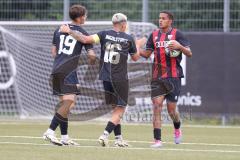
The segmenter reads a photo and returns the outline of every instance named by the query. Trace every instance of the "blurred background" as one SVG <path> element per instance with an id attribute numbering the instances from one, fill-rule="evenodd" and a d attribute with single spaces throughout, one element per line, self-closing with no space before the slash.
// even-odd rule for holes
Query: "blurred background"
<path id="1" fill-rule="evenodd" d="M 240 125 L 240 87 L 239 83 L 240 79 L 240 48 L 239 44 L 240 40 L 240 0 L 234 0 L 130 0 L 123 0 L 119 1 L 105 0 L 0 0 L 0 78 L 0 117 L 7 118 L 40 118 L 48 117 L 53 114 L 56 99 L 52 98 L 50 89 L 48 85 L 48 77 L 51 71 L 52 59 L 50 55 L 50 50 L 52 35 L 57 26 L 69 20 L 68 13 L 69 7 L 74 4 L 80 4 L 85 6 L 88 10 L 88 22 L 84 28 L 90 33 L 95 33 L 101 30 L 111 28 L 111 24 L 109 21 L 114 13 L 121 12 L 127 15 L 130 22 L 130 32 L 137 37 L 144 35 L 149 35 L 158 25 L 158 20 L 159 12 L 163 10 L 171 11 L 175 16 L 174 26 L 183 31 L 190 41 L 193 53 L 193 57 L 189 59 L 184 58 L 182 64 L 184 68 L 186 76 L 182 84 L 183 89 L 178 104 L 179 109 L 182 113 L 182 119 L 189 123 L 201 123 L 227 125 L 225 124 Z M 130 96 L 133 103 L 129 106 L 128 113 L 135 116 L 151 112 L 151 102 L 148 93 L 143 97 L 138 97 Z M 73 112 L 76 116 L 82 111 L 89 111 L 94 104 L 102 103 L 94 101 L 88 97 L 79 97 L 77 107 Z M 81 76 L 83 72 L 90 68 L 83 65 L 79 75 L 82 85 L 89 84 L 91 86 L 89 81 L 85 82 Z M 139 65 L 132 65 L 132 74 L 142 67 L 140 62 Z M 96 82 L 92 87 L 101 90 L 100 82 Z M 150 81 L 147 73 L 145 76 L 146 82 Z M 148 71 L 150 67 L 146 66 L 142 71 Z M 94 72 L 89 75 L 96 75 L 98 72 Z M 95 48 L 99 52 L 99 45 Z M 97 67 L 91 70 L 97 71 Z M 140 87 L 140 91 L 145 89 Z"/>
<path id="2" fill-rule="evenodd" d="M 57 21 L 68 20 L 68 8 L 73 4 L 80 4 L 85 5 L 89 12 L 88 17 L 89 20 L 94 21 L 109 20 L 114 12 L 122 12 L 128 15 L 130 21 L 139 21 L 149 22 L 157 24 L 158 15 L 160 10 L 167 10 L 173 12 L 176 18 L 175 25 L 182 30 L 187 31 L 240 31 L 240 0 L 164 0 L 130 0 L 132 1 L 124 0 L 119 1 L 109 0 L 39 0 L 0 0 L 0 20 L 3 21 Z"/>

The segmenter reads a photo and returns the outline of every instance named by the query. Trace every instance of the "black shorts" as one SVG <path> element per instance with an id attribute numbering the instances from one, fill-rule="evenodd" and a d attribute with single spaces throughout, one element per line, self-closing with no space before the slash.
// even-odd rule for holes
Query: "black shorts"
<path id="1" fill-rule="evenodd" d="M 128 102 L 128 99 L 129 85 L 128 81 L 111 82 L 107 81 L 103 81 L 103 84 L 105 92 L 105 96 L 106 104 L 110 104 L 124 107 L 127 106 Z"/>
<path id="2" fill-rule="evenodd" d="M 163 78 L 165 79 L 153 80 L 151 83 L 151 97 L 152 99 L 156 98 L 160 96 L 165 96 L 165 99 L 169 102 L 177 102 L 180 94 L 181 88 L 181 78 Z"/>
<path id="3" fill-rule="evenodd" d="M 80 94 L 80 93 L 77 87 L 77 84 L 79 84 L 76 71 L 73 71 L 73 72 L 66 76 L 65 74 L 59 73 L 55 73 L 51 75 L 52 87 L 53 91 L 53 95 L 57 95 L 60 96 L 70 94 L 76 94 L 76 95 Z"/>

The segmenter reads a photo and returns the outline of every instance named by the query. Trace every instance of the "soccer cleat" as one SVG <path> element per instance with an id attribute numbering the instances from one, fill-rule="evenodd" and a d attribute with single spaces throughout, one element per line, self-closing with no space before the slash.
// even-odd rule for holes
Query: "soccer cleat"
<path id="1" fill-rule="evenodd" d="M 160 140 L 155 140 L 154 143 L 149 147 L 154 148 L 158 148 L 162 147 L 162 141 Z"/>
<path id="2" fill-rule="evenodd" d="M 104 147 L 109 147 L 108 138 L 107 136 L 103 134 L 103 135 L 100 136 L 98 140 L 99 144 Z"/>
<path id="3" fill-rule="evenodd" d="M 69 145 L 78 146 L 81 145 L 71 139 L 61 139 L 61 143 L 64 145 Z"/>
<path id="4" fill-rule="evenodd" d="M 182 139 L 182 133 L 180 129 L 175 129 L 174 134 L 175 145 L 176 144 L 180 144 Z"/>
<path id="5" fill-rule="evenodd" d="M 43 136 L 43 139 L 50 142 L 55 145 L 60 146 L 64 145 L 53 135 L 46 132 L 45 132 Z"/>
<path id="6" fill-rule="evenodd" d="M 125 141 L 122 139 L 116 139 L 114 144 L 116 148 L 117 147 L 129 147 L 129 144 Z"/>

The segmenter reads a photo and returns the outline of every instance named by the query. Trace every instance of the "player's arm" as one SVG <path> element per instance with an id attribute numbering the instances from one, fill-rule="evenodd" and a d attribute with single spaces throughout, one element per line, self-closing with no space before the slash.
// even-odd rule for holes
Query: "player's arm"
<path id="1" fill-rule="evenodd" d="M 177 31 L 176 36 L 176 40 L 171 40 L 171 42 L 168 47 L 171 50 L 179 50 L 185 55 L 188 57 L 191 57 L 192 55 L 192 53 L 190 47 L 189 48 L 190 44 L 186 37 L 179 31 Z"/>
<path id="2" fill-rule="evenodd" d="M 171 42 L 168 46 L 168 47 L 171 51 L 174 50 L 179 50 L 185 55 L 189 57 L 193 56 L 192 55 L 192 53 L 190 47 L 186 46 L 188 47 L 186 47 L 182 45 L 177 41 L 175 40 L 171 40 Z"/>
<path id="3" fill-rule="evenodd" d="M 137 52 L 135 54 L 131 55 L 131 59 L 134 61 L 136 61 L 142 56 L 140 54 L 142 50 L 141 48 L 145 45 L 147 40 L 146 37 L 141 38 L 136 40 L 135 41 Z"/>
<path id="4" fill-rule="evenodd" d="M 52 41 L 51 53 L 53 58 L 55 58 L 57 53 L 57 47 L 56 49 L 57 38 L 56 37 L 57 29 L 54 33 Z"/>
<path id="5" fill-rule="evenodd" d="M 70 25 L 63 25 L 60 27 L 60 31 L 63 33 L 67 33 L 76 39 L 76 40 L 82 42 L 80 43 L 88 44 L 99 43 L 100 39 L 97 34 L 91 35 L 85 35 L 80 32 L 75 30 L 71 30 L 69 26 Z"/>
<path id="6" fill-rule="evenodd" d="M 140 56 L 141 56 L 145 58 L 149 58 L 151 56 L 152 52 L 152 50 L 145 50 L 141 49 L 139 50 Z"/>
<path id="7" fill-rule="evenodd" d="M 146 38 L 145 37 L 137 40 L 133 40 L 132 38 L 131 45 L 130 52 L 129 52 L 131 56 L 131 58 L 133 61 L 137 61 L 140 57 L 140 52 L 139 54 L 140 48 L 141 48 L 145 45 L 146 41 Z"/>
<path id="8" fill-rule="evenodd" d="M 89 64 L 94 65 L 96 61 L 96 55 L 93 49 L 89 49 L 88 51 L 87 49 L 88 61 L 89 59 Z"/>
<path id="9" fill-rule="evenodd" d="M 145 43 L 146 43 L 146 49 L 145 50 L 140 48 L 139 53 L 141 54 L 139 55 L 145 58 L 149 58 L 151 55 L 154 49 L 154 44 L 152 36 L 152 34 L 151 34 L 148 39 Z"/>
<path id="10" fill-rule="evenodd" d="M 140 57 L 139 53 L 137 52 L 131 55 L 131 59 L 134 61 L 137 61 Z"/>
<path id="11" fill-rule="evenodd" d="M 51 50 L 52 57 L 55 58 L 57 53 L 57 50 L 55 45 L 52 45 Z"/>

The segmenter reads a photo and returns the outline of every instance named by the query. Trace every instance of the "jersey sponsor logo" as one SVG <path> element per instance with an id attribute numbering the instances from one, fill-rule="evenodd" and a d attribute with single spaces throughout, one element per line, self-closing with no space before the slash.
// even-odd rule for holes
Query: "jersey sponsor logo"
<path id="1" fill-rule="evenodd" d="M 168 44 L 169 41 L 159 41 L 155 43 L 156 48 L 162 48 L 162 47 L 166 48 Z"/>
<path id="2" fill-rule="evenodd" d="M 173 34 L 172 36 L 171 34 L 167 36 L 169 40 L 171 40 L 173 36 Z"/>

